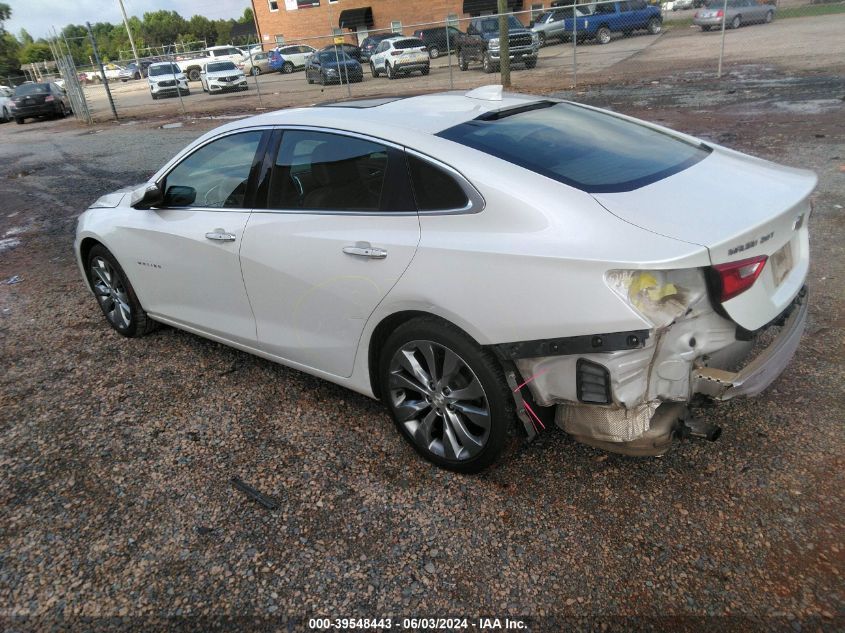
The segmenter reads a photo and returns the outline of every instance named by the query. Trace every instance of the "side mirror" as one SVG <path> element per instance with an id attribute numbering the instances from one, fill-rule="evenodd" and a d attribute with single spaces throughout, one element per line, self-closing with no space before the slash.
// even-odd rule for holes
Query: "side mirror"
<path id="1" fill-rule="evenodd" d="M 168 188 L 164 196 L 164 205 L 168 207 L 184 207 L 192 205 L 196 198 L 196 190 L 192 187 L 175 185 Z"/>
<path id="2" fill-rule="evenodd" d="M 158 185 L 154 184 L 147 184 L 132 191 L 130 195 L 130 206 L 137 209 L 148 209 L 154 206 L 159 206 L 163 200 L 162 192 Z"/>

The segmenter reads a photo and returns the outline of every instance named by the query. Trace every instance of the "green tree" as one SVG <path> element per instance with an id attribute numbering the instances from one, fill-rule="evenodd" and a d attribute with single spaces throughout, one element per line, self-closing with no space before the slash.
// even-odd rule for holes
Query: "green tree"
<path id="1" fill-rule="evenodd" d="M 157 46 L 173 44 L 178 38 L 179 34 L 188 31 L 188 23 L 175 11 L 160 10 L 158 11 L 145 13 L 143 17 L 143 27 L 142 32 L 145 39 L 149 44 Z"/>
<path id="2" fill-rule="evenodd" d="M 18 59 L 22 65 L 23 64 L 52 60 L 53 58 L 49 45 L 43 42 L 33 42 L 33 43 L 25 45 L 19 50 Z"/>
<path id="3" fill-rule="evenodd" d="M 199 15 L 193 15 L 188 22 L 187 34 L 189 39 L 194 40 L 205 40 L 209 45 L 213 45 L 216 41 L 217 35 L 217 29 L 214 22 L 203 16 Z"/>
<path id="4" fill-rule="evenodd" d="M 5 30 L 5 21 L 11 18 L 11 9 L 9 5 L 4 3 L 0 3 L 0 75 L 4 76 L 20 74 L 20 64 L 18 60 L 18 55 L 20 51 L 20 45 L 15 36 Z"/>

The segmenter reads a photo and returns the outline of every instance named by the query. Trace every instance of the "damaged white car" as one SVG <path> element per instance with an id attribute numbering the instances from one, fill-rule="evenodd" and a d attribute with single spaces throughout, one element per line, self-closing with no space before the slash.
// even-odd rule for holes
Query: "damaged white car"
<path id="1" fill-rule="evenodd" d="M 492 85 L 470 92 L 354 101 L 270 113 L 234 122 L 206 134 L 173 158 L 146 183 L 102 197 L 79 218 L 75 247 L 81 271 L 110 324 L 124 336 L 141 336 L 163 322 L 307 372 L 385 401 L 402 435 L 424 457 L 441 466 L 463 472 L 479 471 L 498 458 L 512 429 L 532 437 L 552 420 L 579 441 L 630 455 L 660 455 L 684 433 L 714 437 L 719 433 L 688 415 L 688 404 L 699 398 L 718 400 L 760 393 L 783 371 L 798 346 L 805 322 L 810 198 L 817 178 L 810 172 L 784 167 L 616 113 L 544 97 L 504 94 Z"/>

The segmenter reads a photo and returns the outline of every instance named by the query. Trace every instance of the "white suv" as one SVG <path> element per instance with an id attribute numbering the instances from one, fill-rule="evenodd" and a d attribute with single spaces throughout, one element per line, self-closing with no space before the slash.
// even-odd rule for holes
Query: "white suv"
<path id="1" fill-rule="evenodd" d="M 423 75 L 428 75 L 430 70 L 430 59 L 427 48 L 424 42 L 417 38 L 397 37 L 381 41 L 370 59 L 370 67 L 373 78 L 383 73 L 390 79 L 395 79 L 399 73 L 409 74 L 417 70 Z"/>
<path id="2" fill-rule="evenodd" d="M 294 71 L 303 69 L 311 55 L 316 52 L 315 48 L 305 45 L 292 45 L 279 48 L 278 51 L 282 57 L 283 63 L 282 62 L 281 72 L 286 73 L 290 73 Z"/>
<path id="3" fill-rule="evenodd" d="M 150 92 L 152 99 L 156 100 L 163 96 L 171 96 L 179 94 L 186 96 L 190 94 L 188 83 L 188 79 L 175 63 L 170 62 L 152 63 L 148 69 L 148 81 Z"/>

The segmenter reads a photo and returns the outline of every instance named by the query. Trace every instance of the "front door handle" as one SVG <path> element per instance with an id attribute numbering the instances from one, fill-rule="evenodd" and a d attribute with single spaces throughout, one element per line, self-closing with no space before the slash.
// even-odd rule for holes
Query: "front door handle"
<path id="1" fill-rule="evenodd" d="M 217 241 L 227 242 L 236 240 L 236 235 L 227 232 L 221 228 L 217 228 L 212 231 L 205 234 L 205 237 L 210 240 Z"/>
<path id="2" fill-rule="evenodd" d="M 367 243 L 358 242 L 355 246 L 347 246 L 343 248 L 343 252 L 350 255 L 375 259 L 383 259 L 387 257 L 387 251 L 384 249 L 373 247 Z"/>

